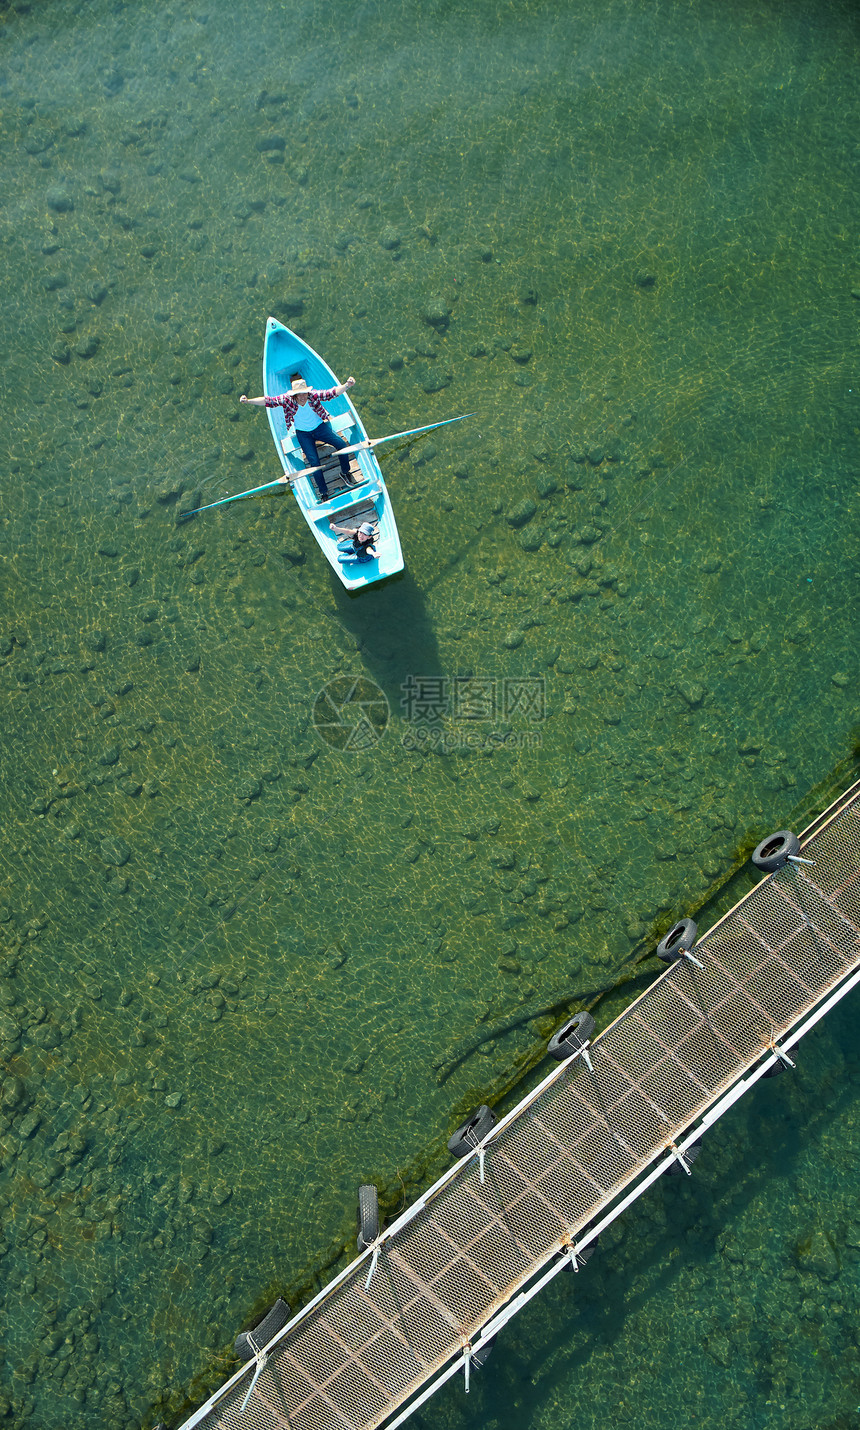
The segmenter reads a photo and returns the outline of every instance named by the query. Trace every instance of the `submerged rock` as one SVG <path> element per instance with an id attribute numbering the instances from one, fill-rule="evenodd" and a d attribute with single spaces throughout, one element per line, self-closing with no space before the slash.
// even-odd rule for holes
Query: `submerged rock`
<path id="1" fill-rule="evenodd" d="M 50 186 L 46 196 L 47 205 L 53 212 L 62 213 L 74 211 L 74 200 L 63 184 Z"/>
<path id="2" fill-rule="evenodd" d="M 443 369 L 435 366 L 431 363 L 418 363 L 415 368 L 415 376 L 424 391 L 429 394 L 442 390 L 453 381 L 453 373 L 448 369 Z"/>
<path id="3" fill-rule="evenodd" d="M 821 1228 L 816 1228 L 798 1242 L 795 1248 L 795 1259 L 800 1270 L 817 1276 L 822 1280 L 828 1282 L 835 1280 L 840 1274 L 840 1264 L 833 1242 L 827 1233 Z"/>
<path id="4" fill-rule="evenodd" d="M 718 1332 L 706 1338 L 705 1347 L 707 1352 L 716 1363 L 723 1367 L 729 1367 L 732 1362 L 732 1348 L 728 1338 L 723 1332 Z"/>
<path id="5" fill-rule="evenodd" d="M 424 308 L 422 315 L 424 322 L 440 331 L 448 327 L 450 319 L 450 308 L 446 299 L 440 294 L 429 299 Z"/>
<path id="6" fill-rule="evenodd" d="M 497 961 L 497 965 L 501 973 L 505 973 L 513 975 L 519 975 L 522 971 L 522 967 L 518 960 L 509 956 L 500 956 Z"/>
<path id="7" fill-rule="evenodd" d="M 534 516 L 537 510 L 537 504 L 531 497 L 525 497 L 517 505 L 509 510 L 505 518 L 509 526 L 516 529 L 524 527 Z"/>
<path id="8" fill-rule="evenodd" d="M 27 1103 L 27 1091 L 26 1086 L 21 1078 L 17 1076 L 12 1076 L 4 1080 L 0 1097 L 0 1104 L 5 1110 L 20 1109 Z"/>
<path id="9" fill-rule="evenodd" d="M 105 863 L 114 867 L 121 867 L 128 862 L 131 852 L 130 847 L 122 840 L 118 838 L 108 837 L 101 841 L 100 848 L 100 856 Z"/>
<path id="10" fill-rule="evenodd" d="M 694 709 L 701 705 L 707 693 L 706 687 L 696 682 L 682 680 L 677 682 L 676 689 L 688 706 Z"/>
<path id="11" fill-rule="evenodd" d="M 24 1140 L 29 1139 L 41 1124 L 41 1118 L 39 1114 L 34 1111 L 30 1111 L 22 1120 L 18 1125 L 18 1134 Z"/>
<path id="12" fill-rule="evenodd" d="M 249 803 L 260 796 L 262 792 L 262 783 L 260 779 L 253 776 L 249 776 L 242 780 L 237 787 L 236 792 L 236 798 L 244 802 Z"/>

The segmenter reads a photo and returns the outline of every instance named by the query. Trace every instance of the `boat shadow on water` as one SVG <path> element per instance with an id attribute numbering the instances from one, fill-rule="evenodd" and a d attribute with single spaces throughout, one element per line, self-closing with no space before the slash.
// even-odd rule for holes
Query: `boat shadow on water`
<path id="1" fill-rule="evenodd" d="M 332 594 L 340 621 L 356 640 L 361 659 L 368 674 L 384 691 L 393 715 L 400 711 L 405 691 L 416 678 L 442 675 L 438 645 L 423 593 L 407 568 L 380 584 L 353 595 L 332 579 Z"/>

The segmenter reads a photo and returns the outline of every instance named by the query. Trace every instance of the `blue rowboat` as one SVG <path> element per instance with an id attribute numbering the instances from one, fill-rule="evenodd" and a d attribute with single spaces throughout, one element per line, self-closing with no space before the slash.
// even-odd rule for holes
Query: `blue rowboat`
<path id="1" fill-rule="evenodd" d="M 350 455 L 352 487 L 343 479 L 337 455 L 320 443 L 320 453 L 329 499 L 320 504 L 313 476 L 306 475 L 292 482 L 293 493 L 313 536 L 346 589 L 357 590 L 376 583 L 402 570 L 404 565 L 398 532 L 383 474 L 372 450 L 361 450 Z M 268 397 L 290 392 L 293 378 L 300 376 L 312 388 L 325 390 L 339 385 L 339 380 L 321 357 L 303 340 L 271 316 L 266 327 L 263 364 L 264 371 L 263 392 Z M 267 408 L 270 429 L 286 476 L 290 478 L 307 467 L 293 427 L 288 434 L 283 408 Z M 355 528 L 369 521 L 380 533 L 374 543 L 377 559 L 340 561 L 343 546 L 350 544 L 330 530 L 329 522 Z M 370 439 L 347 393 L 325 403 L 334 428 L 350 446 Z"/>

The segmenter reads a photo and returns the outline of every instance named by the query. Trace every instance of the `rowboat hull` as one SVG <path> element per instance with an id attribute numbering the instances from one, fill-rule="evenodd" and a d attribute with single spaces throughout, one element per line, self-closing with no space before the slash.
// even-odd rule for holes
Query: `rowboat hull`
<path id="1" fill-rule="evenodd" d="M 402 570 L 404 565 L 398 532 L 383 474 L 372 449 L 354 453 L 351 468 L 360 485 L 347 489 L 340 479 L 340 489 L 324 504 L 319 503 L 313 477 L 302 477 L 292 484 L 292 492 L 314 538 L 344 587 L 352 591 L 377 583 Z M 271 316 L 267 321 L 263 361 L 263 392 L 270 397 L 290 391 L 292 377 L 301 376 L 311 388 L 326 390 L 339 385 L 339 380 L 326 363 L 308 344 Z M 379 538 L 374 544 L 379 556 L 368 561 L 341 562 L 338 543 L 344 541 L 332 533 L 328 524 L 333 519 L 338 525 L 357 526 L 368 519 L 378 528 Z M 270 429 L 284 472 L 289 477 L 307 465 L 292 430 L 288 435 L 283 408 L 267 408 Z M 368 440 L 368 434 L 347 393 L 325 403 L 333 425 L 349 445 Z"/>

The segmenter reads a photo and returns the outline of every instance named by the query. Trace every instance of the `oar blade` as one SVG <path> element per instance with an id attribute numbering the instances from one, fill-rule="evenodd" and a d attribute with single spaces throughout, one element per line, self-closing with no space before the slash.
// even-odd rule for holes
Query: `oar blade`
<path id="1" fill-rule="evenodd" d="M 430 431 L 463 420 L 474 415 L 474 413 L 469 413 L 414 429 L 384 436 L 373 440 L 367 444 L 373 447 L 381 443 Z"/>
<path id="2" fill-rule="evenodd" d="M 282 478 L 255 488 L 226 497 L 197 509 L 184 513 L 185 516 L 190 516 L 231 502 L 260 492 L 282 484 Z"/>

